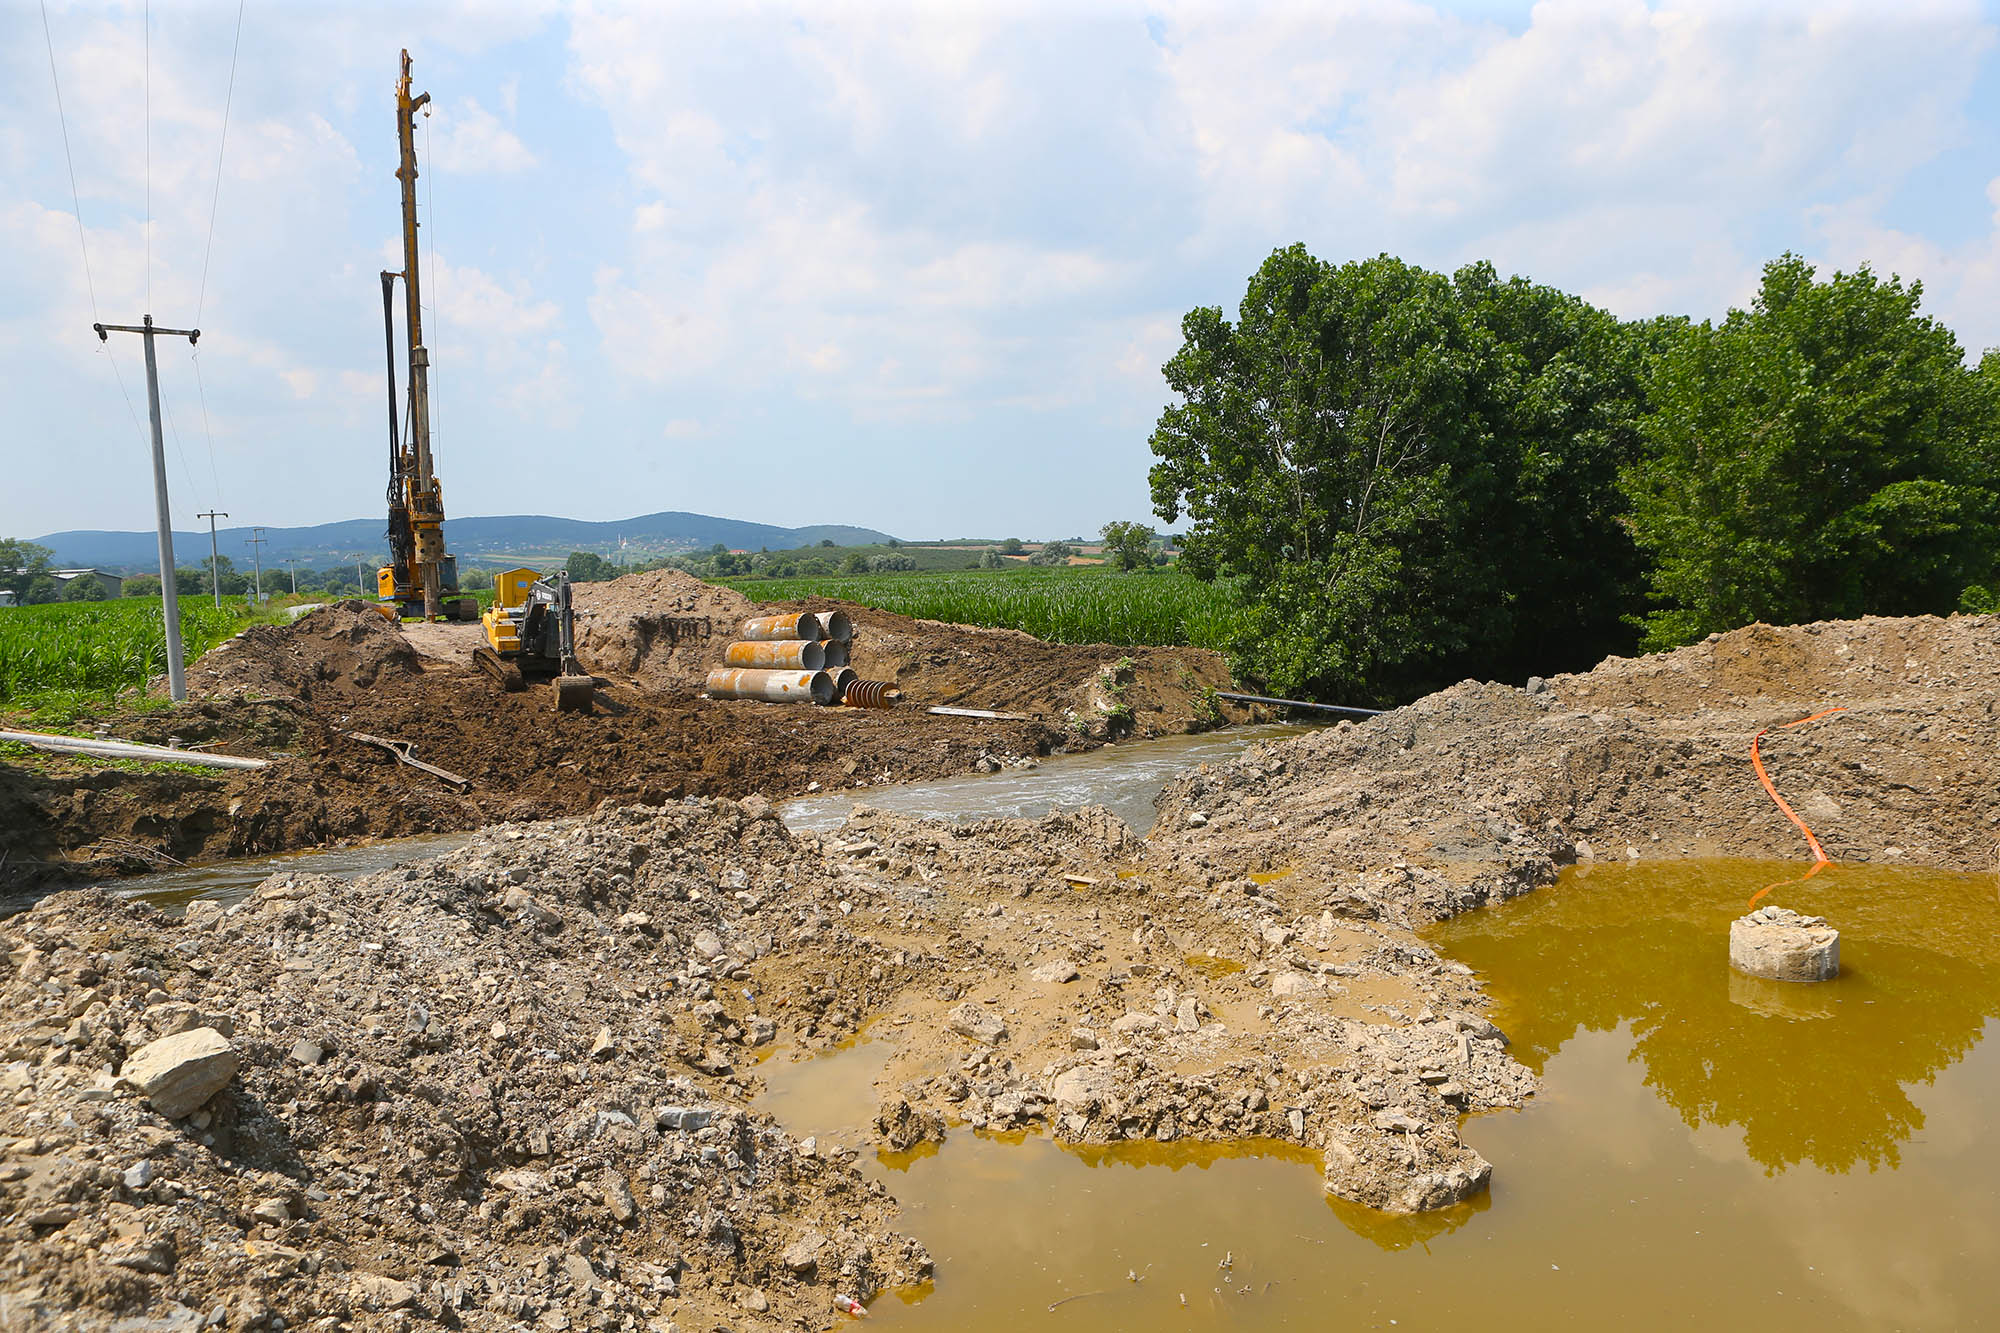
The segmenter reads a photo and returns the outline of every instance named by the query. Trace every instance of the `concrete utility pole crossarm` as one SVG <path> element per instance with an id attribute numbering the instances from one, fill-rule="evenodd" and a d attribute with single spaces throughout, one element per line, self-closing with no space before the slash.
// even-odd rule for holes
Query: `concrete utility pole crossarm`
<path id="1" fill-rule="evenodd" d="M 156 335 L 188 338 L 192 345 L 198 340 L 201 331 L 157 328 L 148 313 L 137 327 L 97 323 L 92 326 L 102 341 L 108 341 L 109 331 L 127 332 L 142 335 L 148 387 L 152 455 L 169 690 L 174 702 L 186 701 L 186 689 L 168 492 L 164 459 L 162 424 L 155 345 Z"/>
<path id="2" fill-rule="evenodd" d="M 219 609 L 221 605 L 219 586 L 219 558 L 217 547 L 215 520 L 219 517 L 229 517 L 228 511 L 207 511 L 197 516 L 209 520 L 211 528 L 211 567 L 214 604 Z"/>

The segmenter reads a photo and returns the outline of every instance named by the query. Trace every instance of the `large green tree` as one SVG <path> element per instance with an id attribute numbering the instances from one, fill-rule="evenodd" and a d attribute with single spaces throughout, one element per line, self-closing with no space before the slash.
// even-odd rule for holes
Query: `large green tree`
<path id="1" fill-rule="evenodd" d="M 1752 308 L 1732 311 L 1720 325 L 1688 325 L 1669 341 L 1649 376 L 1652 410 L 1643 423 L 1648 456 L 1626 472 L 1634 536 L 1654 560 L 1648 581 L 1659 607 L 1646 619 L 1646 647 L 1666 647 L 1757 620 L 1792 622 L 1866 614 L 1949 613 L 1967 588 L 1991 578 L 1999 508 L 1993 452 L 2000 365 L 1970 369 L 1952 332 L 1918 312 L 1922 284 L 1879 279 L 1865 267 L 1818 282 L 1812 265 L 1790 253 L 1768 265 Z"/>
<path id="2" fill-rule="evenodd" d="M 20 600 L 27 602 L 30 585 L 46 575 L 52 556 L 50 549 L 33 542 L 12 538 L 0 539 L 0 589 L 14 592 Z"/>
<path id="3" fill-rule="evenodd" d="M 1164 412 L 1153 435 L 1152 499 L 1162 520 L 1192 519 L 1181 564 L 1196 576 L 1239 579 L 1250 608 L 1239 655 L 1275 687 L 1355 700 L 1403 698 L 1465 673 L 1497 676 L 1584 662 L 1617 643 L 1636 577 L 1636 558 L 1621 525 L 1617 470 L 1635 456 L 1641 350 L 1632 330 L 1576 298 L 1474 265 L 1450 279 L 1386 256 L 1334 266 L 1295 246 L 1275 252 L 1252 278 L 1233 325 L 1215 308 L 1195 309 L 1183 321 L 1184 345 L 1164 371 L 1179 400 Z"/>

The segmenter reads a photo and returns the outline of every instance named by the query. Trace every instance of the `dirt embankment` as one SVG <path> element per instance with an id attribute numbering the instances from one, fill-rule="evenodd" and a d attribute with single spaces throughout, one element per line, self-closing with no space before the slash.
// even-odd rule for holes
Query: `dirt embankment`
<path id="1" fill-rule="evenodd" d="M 706 700 L 700 686 L 752 605 L 740 595 L 667 570 L 579 588 L 581 657 L 601 682 L 594 714 L 557 714 L 545 688 L 506 695 L 468 663 L 481 631 L 474 625 L 393 626 L 361 602 L 326 607 L 287 627 L 255 627 L 192 665 L 188 705 L 116 718 L 111 735 L 161 743 L 170 738 L 275 760 L 269 769 L 240 775 L 118 770 L 79 760 L 0 761 L 0 888 L 146 870 L 164 863 L 292 850 L 352 839 L 468 829 L 490 822 L 579 814 L 604 801 L 657 805 L 689 795 L 787 794 L 944 776 L 1131 733 L 1195 730 L 1226 718 L 1206 692 L 1228 680 L 1220 657 L 1201 651 L 1055 647 L 1012 632 L 941 626 L 856 609 L 862 670 L 885 669 L 907 696 L 898 710 L 831 709 Z M 351 739 L 351 731 L 415 742 L 419 757 L 471 780 L 464 792 L 396 763 L 385 751 Z M 973 698 L 1028 718 L 995 722 L 929 716 L 924 707 Z"/>
<path id="2" fill-rule="evenodd" d="M 1833 622 L 1783 628 L 1755 625 L 1671 653 L 1607 661 L 1590 672 L 1532 682 L 1530 691 L 1468 681 L 1382 717 L 1268 747 L 1179 779 L 1162 796 L 1152 842 L 1167 861 L 1192 876 L 1232 873 L 1241 866 L 1290 868 L 1286 894 L 1376 920 L 1430 921 L 1552 881 L 1562 866 L 1591 858 L 1638 859 L 1718 855 L 1807 859 L 1804 839 L 1760 787 L 1749 762 L 1752 737 L 1767 727 L 1760 753 L 1773 782 L 1837 861 L 1887 861 L 1964 870 L 1992 870 L 2000 847 L 2000 760 L 1991 741 L 2000 699 L 2000 618 L 1955 616 Z M 1796 727 L 1786 725 L 1834 707 L 1844 710 Z"/>

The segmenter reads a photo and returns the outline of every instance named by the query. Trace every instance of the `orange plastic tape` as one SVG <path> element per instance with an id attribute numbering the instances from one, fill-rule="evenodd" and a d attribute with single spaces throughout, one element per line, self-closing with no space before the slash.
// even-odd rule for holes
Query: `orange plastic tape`
<path id="1" fill-rule="evenodd" d="M 1810 879 L 1831 862 L 1811 829 L 1777 791 L 1761 761 L 1760 750 L 1761 739 L 1771 729 L 1767 727 L 1759 731 L 1752 739 L 1751 762 L 1759 781 L 1778 808 L 1803 834 L 1814 856 L 1814 864 L 1804 875 L 1765 886 L 1749 899 L 1749 906 L 1754 909 L 1759 900 L 1776 888 Z M 1783 729 L 1795 728 L 1839 712 L 1846 711 L 1844 707 L 1833 707 L 1783 725 Z"/>

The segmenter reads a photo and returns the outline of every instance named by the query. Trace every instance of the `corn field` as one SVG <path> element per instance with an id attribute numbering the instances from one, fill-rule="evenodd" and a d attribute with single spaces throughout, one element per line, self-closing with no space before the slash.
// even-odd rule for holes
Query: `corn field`
<path id="1" fill-rule="evenodd" d="M 769 580 L 722 580 L 760 601 L 793 601 L 816 597 L 835 598 L 914 617 L 1019 630 L 1051 642 L 1227 648 L 1243 611 L 1233 590 L 1170 571 L 1122 574 L 1087 568 L 818 577 Z"/>
<path id="2" fill-rule="evenodd" d="M 0 608 L 0 703 L 14 704 L 53 692 L 111 695 L 166 672 L 164 627 L 159 599 L 133 598 L 99 602 L 66 603 Z M 185 660 L 190 660 L 243 627 L 246 613 L 239 607 L 217 608 L 207 601 L 185 598 L 180 605 Z"/>

